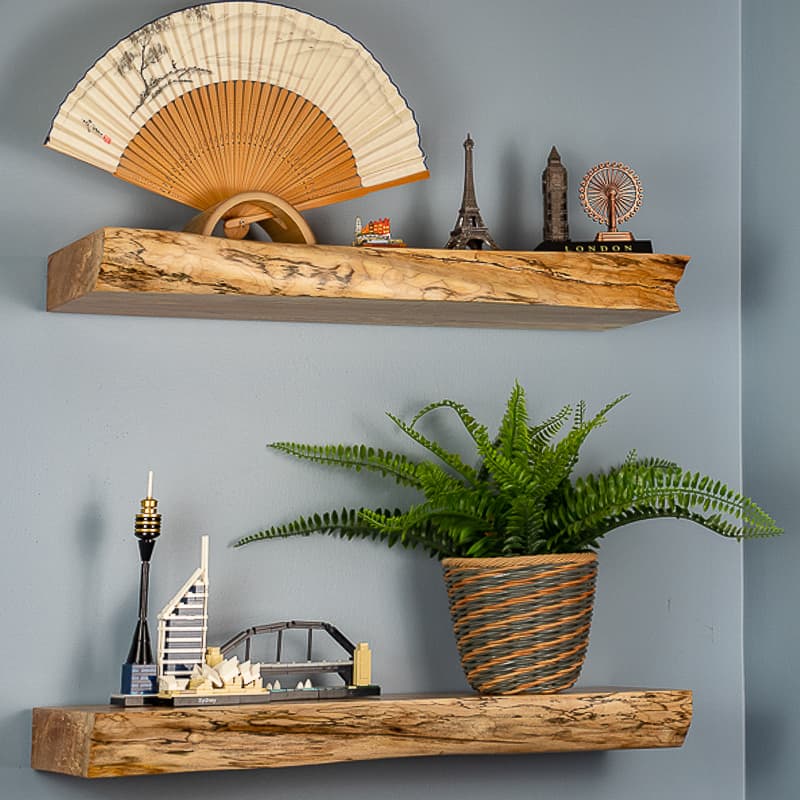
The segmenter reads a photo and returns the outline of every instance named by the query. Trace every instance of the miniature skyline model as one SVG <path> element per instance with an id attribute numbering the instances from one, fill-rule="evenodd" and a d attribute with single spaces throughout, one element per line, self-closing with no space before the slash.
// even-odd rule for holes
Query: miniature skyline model
<path id="1" fill-rule="evenodd" d="M 464 143 L 465 155 L 465 168 L 464 187 L 461 205 L 456 224 L 445 247 L 449 249 L 469 249 L 478 250 L 482 249 L 484 244 L 490 249 L 499 249 L 482 218 L 477 202 L 474 184 L 473 165 L 473 154 L 474 142 L 469 133 Z"/>
<path id="2" fill-rule="evenodd" d="M 557 149 L 553 146 L 549 155 L 546 167 L 542 174 L 542 186 L 544 213 L 543 238 L 545 242 L 564 242 L 569 241 L 568 208 L 567 201 L 568 175 Z"/>
<path id="3" fill-rule="evenodd" d="M 388 217 L 377 220 L 372 220 L 362 227 L 362 219 L 358 215 L 355 219 L 355 227 L 353 245 L 360 247 L 366 246 L 375 247 L 406 247 L 406 243 L 401 238 L 393 238 L 391 234 L 391 221 Z"/>
<path id="4" fill-rule="evenodd" d="M 155 543 L 161 532 L 161 516 L 157 509 L 158 502 L 153 496 L 153 472 L 149 471 L 147 495 L 141 502 L 140 512 L 135 517 L 134 532 L 137 539 L 140 557 L 140 573 L 138 618 L 128 656 L 122 668 L 121 691 L 123 695 L 140 696 L 155 693 L 157 668 L 153 658 L 147 619 L 149 586 L 149 569 Z"/>
<path id="5" fill-rule="evenodd" d="M 246 629 L 221 646 L 207 646 L 209 582 L 208 577 L 208 536 L 202 536 L 200 564 L 158 615 L 158 650 L 156 663 L 151 665 L 154 681 L 157 675 L 157 691 L 129 692 L 111 696 L 111 703 L 123 706 L 161 704 L 179 706 L 225 705 L 293 700 L 332 699 L 378 695 L 381 687 L 371 684 L 371 653 L 367 643 L 354 644 L 330 623 L 296 621 L 278 622 Z M 349 656 L 332 662 L 312 660 L 312 635 L 317 629 L 327 633 Z M 292 662 L 281 661 L 284 633 L 293 629 L 305 630 L 307 635 L 306 660 Z M 253 662 L 250 657 L 252 638 L 264 634 L 277 634 L 276 660 L 272 662 Z M 308 674 L 336 673 L 343 679 L 345 686 L 314 686 Z M 279 677 L 302 676 L 293 687 L 282 688 Z M 233 652 L 244 646 L 244 661 Z M 271 679 L 265 686 L 265 675 Z"/>

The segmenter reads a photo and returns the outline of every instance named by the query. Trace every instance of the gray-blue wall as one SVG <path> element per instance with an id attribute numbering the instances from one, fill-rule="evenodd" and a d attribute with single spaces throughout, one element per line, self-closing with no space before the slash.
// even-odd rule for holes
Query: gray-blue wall
<path id="1" fill-rule="evenodd" d="M 800 268 L 797 253 L 798 130 L 800 126 L 800 59 L 797 48 L 800 7 L 790 0 L 763 3 L 747 0 L 743 8 L 743 272 L 742 295 L 743 321 L 743 446 L 746 489 L 763 500 L 786 527 L 787 534 L 767 547 L 748 542 L 745 560 L 745 627 L 747 691 L 747 795 L 754 800 L 795 800 L 800 785 L 798 701 L 793 691 L 800 654 L 797 623 L 797 565 L 800 555 L 795 498 L 800 434 L 796 404 L 800 378 L 795 350 L 798 338 L 797 298 L 800 294 Z"/>
<path id="2" fill-rule="evenodd" d="M 641 524 L 615 533 L 603 547 L 593 637 L 582 683 L 692 688 L 696 716 L 683 749 L 565 756 L 397 761 L 230 774 L 188 775 L 94 783 L 32 772 L 28 767 L 30 707 L 102 702 L 115 686 L 132 630 L 137 569 L 131 527 L 148 468 L 154 468 L 165 524 L 153 567 L 152 606 L 157 609 L 196 564 L 199 534 L 211 534 L 211 638 L 222 639 L 248 624 L 290 617 L 331 617 L 346 633 L 373 643 L 375 675 L 388 693 L 463 689 L 437 564 L 420 555 L 318 537 L 231 551 L 232 538 L 308 509 L 361 501 L 392 503 L 396 494 L 379 482 L 325 473 L 267 452 L 263 444 L 278 437 L 312 441 L 367 439 L 403 447 L 382 412 L 412 413 L 427 401 L 447 396 L 466 402 L 478 416 L 496 424 L 515 377 L 526 386 L 536 415 L 584 397 L 595 408 L 623 391 L 633 394 L 586 450 L 586 469 L 621 460 L 630 448 L 676 460 L 736 484 L 740 481 L 739 300 L 739 4 L 733 0 L 566 0 L 556 3 L 504 0 L 491 4 L 411 0 L 307 0 L 297 5 L 346 29 L 376 54 L 416 111 L 432 180 L 308 215 L 321 240 L 346 243 L 355 217 L 391 216 L 397 232 L 416 245 L 441 246 L 454 222 L 461 195 L 464 135 L 475 137 L 478 202 L 497 240 L 507 248 L 532 248 L 541 236 L 540 174 L 550 147 L 557 144 L 570 171 L 572 235 L 589 238 L 596 230 L 576 207 L 576 186 L 587 168 L 601 160 L 624 160 L 636 169 L 645 184 L 645 205 L 630 227 L 661 250 L 693 256 L 678 293 L 682 314 L 610 333 L 462 330 L 111 318 L 49 314 L 43 311 L 46 254 L 103 225 L 179 228 L 192 212 L 40 146 L 61 99 L 104 49 L 148 20 L 176 8 L 165 0 L 2 1 L 0 40 L 0 155 L 5 203 L 0 219 L 0 304 L 3 443 L 0 463 L 4 531 L 0 578 L 4 677 L 0 694 L 0 794 L 9 798 L 219 797 L 344 798 L 386 797 L 607 799 L 742 798 L 744 791 L 741 547 L 683 523 Z"/>

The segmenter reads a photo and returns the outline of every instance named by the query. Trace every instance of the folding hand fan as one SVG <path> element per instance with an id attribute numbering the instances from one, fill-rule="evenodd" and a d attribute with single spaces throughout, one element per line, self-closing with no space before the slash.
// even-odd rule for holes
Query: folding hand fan
<path id="1" fill-rule="evenodd" d="M 97 61 L 66 98 L 55 117 L 45 145 L 106 170 L 120 178 L 203 211 L 241 192 L 269 192 L 302 210 L 356 197 L 371 191 L 428 177 L 414 116 L 387 74 L 363 46 L 332 24 L 293 9 L 262 2 L 218 2 L 180 10 L 149 23 L 120 42 Z"/>

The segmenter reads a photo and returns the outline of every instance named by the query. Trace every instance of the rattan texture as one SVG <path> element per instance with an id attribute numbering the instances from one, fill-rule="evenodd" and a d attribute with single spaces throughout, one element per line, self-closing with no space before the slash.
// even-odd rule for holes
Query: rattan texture
<path id="1" fill-rule="evenodd" d="M 510 694 L 526 692 L 559 692 L 576 683 L 586 654 L 594 599 L 597 559 L 593 552 L 571 555 L 539 556 L 508 559 L 443 559 L 442 563 L 456 638 L 463 668 L 469 684 L 477 691 L 487 694 Z"/>

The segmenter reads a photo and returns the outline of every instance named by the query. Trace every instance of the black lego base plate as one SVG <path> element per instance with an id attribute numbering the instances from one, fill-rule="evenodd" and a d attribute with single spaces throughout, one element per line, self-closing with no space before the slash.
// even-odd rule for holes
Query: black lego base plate
<path id="1" fill-rule="evenodd" d="M 380 695 L 380 687 L 376 685 L 354 687 L 320 687 L 309 689 L 282 689 L 261 693 L 245 693 L 239 694 L 225 693 L 201 695 L 178 695 L 162 698 L 155 695 L 149 704 L 176 707 L 196 707 L 270 703 L 274 702 L 331 700 L 375 696 Z"/>
<path id="2" fill-rule="evenodd" d="M 157 695 L 153 694 L 113 694 L 110 698 L 109 704 L 126 707 L 133 707 L 149 705 L 155 705 L 156 701 Z"/>

